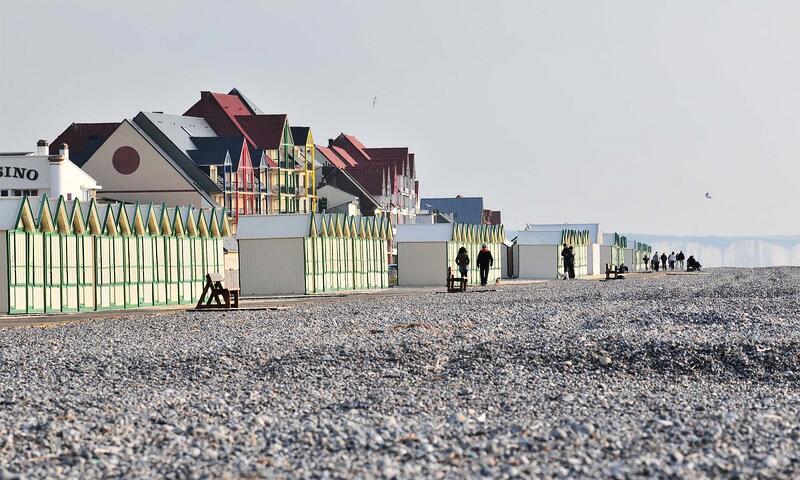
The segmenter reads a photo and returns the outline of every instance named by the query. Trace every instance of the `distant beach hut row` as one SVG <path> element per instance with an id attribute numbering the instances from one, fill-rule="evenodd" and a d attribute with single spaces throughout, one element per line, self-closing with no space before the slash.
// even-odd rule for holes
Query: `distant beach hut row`
<path id="1" fill-rule="evenodd" d="M 239 245 L 241 294 L 252 296 L 283 295 L 297 295 L 338 291 L 386 288 L 388 284 L 388 246 L 394 236 L 387 217 L 348 216 L 340 214 L 284 214 L 280 215 L 253 215 L 240 217 L 237 234 Z"/>
<path id="2" fill-rule="evenodd" d="M 175 304 L 191 304 L 197 300 L 206 273 L 224 271 L 223 238 L 231 234 L 226 213 L 222 209 L 168 208 L 164 205 L 83 202 L 76 200 L 67 202 L 63 196 L 53 200 L 44 197 L 0 200 L 0 250 L 0 270 L 7 273 L 0 275 L 0 311 L 13 314 L 91 311 Z"/>

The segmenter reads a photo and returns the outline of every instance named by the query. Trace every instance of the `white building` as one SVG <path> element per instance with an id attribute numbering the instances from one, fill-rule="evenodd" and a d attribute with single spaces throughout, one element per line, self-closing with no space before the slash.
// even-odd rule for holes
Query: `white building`
<path id="1" fill-rule="evenodd" d="M 602 234 L 602 240 L 600 248 L 600 257 L 601 267 L 604 271 L 606 264 L 613 268 L 619 266 L 624 262 L 630 269 L 631 265 L 625 258 L 625 250 L 627 247 L 627 241 L 626 237 L 617 233 Z M 632 256 L 629 258 L 632 260 Z"/>
<path id="2" fill-rule="evenodd" d="M 566 223 L 564 224 L 536 224 L 528 225 L 526 231 L 543 232 L 560 232 L 566 230 L 588 231 L 590 243 L 587 248 L 587 275 L 596 275 L 604 273 L 605 264 L 601 261 L 600 248 L 602 243 L 603 233 L 598 223 Z"/>
<path id="3" fill-rule="evenodd" d="M 51 198 L 62 196 L 68 201 L 76 199 L 80 201 L 88 201 L 95 197 L 96 191 L 102 188 L 94 179 L 69 160 L 69 150 L 67 144 L 62 144 L 57 155 L 48 155 L 49 146 L 45 140 L 40 140 L 37 144 L 36 152 L 6 153 L 0 153 L 0 197 L 47 196 Z"/>

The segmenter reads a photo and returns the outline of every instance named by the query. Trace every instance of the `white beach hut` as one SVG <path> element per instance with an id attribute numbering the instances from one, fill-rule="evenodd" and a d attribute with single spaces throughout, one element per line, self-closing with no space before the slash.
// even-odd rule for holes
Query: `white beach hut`
<path id="1" fill-rule="evenodd" d="M 604 271 L 606 264 L 613 268 L 621 265 L 625 260 L 625 255 L 624 251 L 627 247 L 627 241 L 626 237 L 617 233 L 607 233 L 602 235 L 602 242 L 600 246 L 600 255 L 601 267 Z"/>
<path id="2" fill-rule="evenodd" d="M 457 267 L 455 261 L 458 251 L 462 247 L 466 248 L 471 261 L 468 280 L 469 285 L 478 285 L 480 281 L 479 270 L 474 266 L 482 244 L 486 243 L 494 259 L 493 267 L 490 269 L 488 282 L 493 283 L 501 276 L 502 256 L 501 248 L 504 237 L 502 225 L 475 225 L 455 223 L 444 224 L 403 224 L 397 226 L 398 272 L 398 286 L 445 286 L 448 267 L 452 268 L 453 274 L 457 276 Z"/>
<path id="3" fill-rule="evenodd" d="M 576 277 L 586 276 L 588 272 L 588 253 L 591 242 L 589 230 L 562 230 L 560 231 L 520 231 L 514 243 L 513 252 L 514 270 L 517 277 L 523 279 L 555 279 L 564 273 L 563 259 L 560 254 L 564 243 L 572 246 L 575 254 L 575 271 Z"/>
<path id="4" fill-rule="evenodd" d="M 283 214 L 279 215 L 249 215 L 240 217 L 237 232 L 239 247 L 240 268 L 239 275 L 242 295 L 299 295 L 334 291 L 384 288 L 388 287 L 388 245 L 392 238 L 392 233 L 388 218 L 382 216 L 376 217 L 346 216 L 341 214 Z"/>

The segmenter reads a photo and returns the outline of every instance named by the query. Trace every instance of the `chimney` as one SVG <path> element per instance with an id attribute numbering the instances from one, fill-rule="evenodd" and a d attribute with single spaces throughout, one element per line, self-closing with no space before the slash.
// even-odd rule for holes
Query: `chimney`
<path id="1" fill-rule="evenodd" d="M 41 139 L 37 142 L 36 156 L 37 155 L 42 156 L 46 156 L 49 155 L 49 144 L 47 140 Z"/>
<path id="2" fill-rule="evenodd" d="M 60 156 L 65 160 L 69 160 L 69 149 L 68 144 L 64 143 L 63 142 L 59 148 L 59 156 Z"/>

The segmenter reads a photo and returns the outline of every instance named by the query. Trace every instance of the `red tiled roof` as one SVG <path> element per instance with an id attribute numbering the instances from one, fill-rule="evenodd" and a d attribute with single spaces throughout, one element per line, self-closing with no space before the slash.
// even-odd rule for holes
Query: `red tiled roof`
<path id="1" fill-rule="evenodd" d="M 346 151 L 355 161 L 357 163 L 371 161 L 370 157 L 364 149 L 363 145 L 354 137 L 342 133 L 337 138 L 332 141 L 330 146 L 336 146 Z"/>
<path id="2" fill-rule="evenodd" d="M 70 158 L 80 166 L 84 162 L 98 149 L 120 124 L 120 122 L 113 123 L 73 123 L 68 127 L 50 144 L 49 151 L 50 155 L 57 155 L 61 144 L 64 143 L 68 144 L 70 151 Z"/>
<path id="3" fill-rule="evenodd" d="M 367 152 L 364 146 L 356 137 L 346 134 L 342 134 L 347 140 L 369 160 L 370 160 L 370 156 Z"/>
<path id="4" fill-rule="evenodd" d="M 345 162 L 351 167 L 356 167 L 357 163 L 349 153 L 344 149 L 337 146 L 331 146 L 330 148 Z"/>
<path id="5" fill-rule="evenodd" d="M 407 174 L 406 169 L 410 170 L 408 147 L 389 147 L 387 148 L 367 148 L 366 150 L 374 162 L 379 163 L 390 163 L 398 167 L 403 173 Z"/>
<path id="6" fill-rule="evenodd" d="M 187 110 L 184 115 L 204 118 L 219 136 L 244 136 L 251 147 L 260 147 L 256 143 L 241 126 L 237 118 L 246 115 L 253 115 L 239 96 L 203 91 L 200 100 Z"/>
<path id="7" fill-rule="evenodd" d="M 321 154 L 333 165 L 340 169 L 347 169 L 347 164 L 340 159 L 331 149 L 319 145 L 315 145 L 317 151 Z"/>
<path id="8" fill-rule="evenodd" d="M 379 196 L 384 195 L 384 189 L 386 168 L 380 167 L 363 167 L 356 169 L 347 169 L 346 171 L 361 184 L 364 189 L 372 195 Z"/>
<path id="9" fill-rule="evenodd" d="M 277 150 L 280 146 L 284 129 L 288 117 L 284 114 L 272 114 L 270 115 L 241 115 L 236 117 L 244 132 L 255 142 L 257 147 L 269 150 Z"/>

